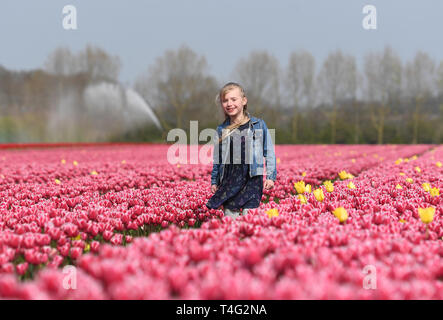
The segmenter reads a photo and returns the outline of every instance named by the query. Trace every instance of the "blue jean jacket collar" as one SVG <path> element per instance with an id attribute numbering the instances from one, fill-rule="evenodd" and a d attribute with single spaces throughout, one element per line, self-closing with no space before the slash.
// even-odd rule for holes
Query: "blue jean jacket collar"
<path id="1" fill-rule="evenodd" d="M 252 125 L 256 124 L 260 119 L 257 118 L 253 116 L 252 117 L 248 111 L 246 111 L 246 113 L 250 120 Z M 230 125 L 230 119 L 228 116 L 223 123 L 221 125 L 221 129 L 222 129 Z"/>

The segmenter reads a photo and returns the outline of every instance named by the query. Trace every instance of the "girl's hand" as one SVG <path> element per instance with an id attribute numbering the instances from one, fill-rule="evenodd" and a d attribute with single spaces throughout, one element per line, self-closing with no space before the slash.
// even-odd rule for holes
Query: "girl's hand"
<path id="1" fill-rule="evenodd" d="M 215 193 L 218 188 L 217 189 L 217 185 L 212 185 L 211 188 L 211 192 L 214 193 Z"/>
<path id="2" fill-rule="evenodd" d="M 268 190 L 273 188 L 274 185 L 274 181 L 272 180 L 266 180 L 264 184 L 264 188 Z"/>

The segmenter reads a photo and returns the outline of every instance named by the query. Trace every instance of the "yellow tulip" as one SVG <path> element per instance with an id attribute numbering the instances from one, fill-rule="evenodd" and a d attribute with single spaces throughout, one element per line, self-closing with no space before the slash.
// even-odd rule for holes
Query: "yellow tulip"
<path id="1" fill-rule="evenodd" d="M 414 160 L 418 159 L 417 158 L 417 155 L 415 155 L 411 158 Z"/>
<path id="2" fill-rule="evenodd" d="M 342 180 L 351 179 L 355 177 L 352 174 L 348 173 L 344 170 L 340 172 L 339 175 L 340 179 Z"/>
<path id="3" fill-rule="evenodd" d="M 309 193 L 311 193 L 312 189 L 310 184 L 307 184 L 306 187 L 306 191 Z"/>
<path id="4" fill-rule="evenodd" d="M 406 221 L 402 219 L 400 219 L 399 222 L 402 223 L 406 223 Z"/>
<path id="5" fill-rule="evenodd" d="M 98 174 L 95 170 L 91 172 L 91 175 L 98 175 Z"/>
<path id="6" fill-rule="evenodd" d="M 305 182 L 303 181 L 298 181 L 300 182 L 294 183 L 294 186 L 298 194 L 302 194 L 306 191 Z"/>
<path id="7" fill-rule="evenodd" d="M 339 176 L 341 180 L 344 180 L 348 178 L 348 174 L 344 169 L 343 171 L 339 172 Z"/>
<path id="8" fill-rule="evenodd" d="M 350 189 L 356 189 L 356 186 L 352 183 L 354 182 L 351 182 L 346 186 Z"/>
<path id="9" fill-rule="evenodd" d="M 61 182 L 59 179 L 55 179 L 55 183 L 58 184 L 62 183 Z"/>
<path id="10" fill-rule="evenodd" d="M 279 209 L 274 208 L 272 209 L 270 209 L 266 211 L 266 215 L 267 214 L 269 218 L 276 217 L 279 215 L 278 210 Z"/>
<path id="11" fill-rule="evenodd" d="M 77 161 L 73 161 L 73 165 L 76 166 L 78 165 L 78 162 Z"/>
<path id="12" fill-rule="evenodd" d="M 431 188 L 429 183 L 423 183 L 422 186 L 424 190 L 424 191 L 429 192 L 430 192 Z"/>
<path id="13" fill-rule="evenodd" d="M 427 224 L 433 221 L 435 210 L 435 208 L 431 207 L 427 207 L 429 208 L 419 208 L 418 211 L 420 218 L 423 223 Z"/>
<path id="14" fill-rule="evenodd" d="M 355 163 L 357 161 L 354 159 L 355 158 L 351 159 L 351 162 Z"/>
<path id="15" fill-rule="evenodd" d="M 396 189 L 403 189 L 401 185 L 397 184 L 396 187 Z"/>
<path id="16" fill-rule="evenodd" d="M 439 161 L 437 162 L 436 163 L 437 168 L 438 167 L 442 167 L 442 163 Z"/>
<path id="17" fill-rule="evenodd" d="M 65 164 L 66 162 L 65 158 L 64 160 L 63 158 L 61 161 L 62 164 Z"/>
<path id="18" fill-rule="evenodd" d="M 316 199 L 318 201 L 322 202 L 325 198 L 323 191 L 321 188 L 317 188 L 319 189 L 315 189 L 314 192 L 313 192 Z"/>
<path id="19" fill-rule="evenodd" d="M 401 176 L 405 176 L 405 173 L 401 172 L 398 174 Z"/>
<path id="20" fill-rule="evenodd" d="M 90 250 L 90 244 L 88 243 L 86 243 L 84 250 L 84 252 L 89 252 Z"/>
<path id="21" fill-rule="evenodd" d="M 417 166 L 416 165 L 415 169 L 419 174 L 421 171 L 421 169 Z"/>
<path id="22" fill-rule="evenodd" d="M 307 204 L 307 200 L 305 196 L 303 194 L 299 194 L 298 197 L 302 205 L 303 204 Z"/>
<path id="23" fill-rule="evenodd" d="M 306 176 L 306 172 L 303 172 L 302 175 L 304 178 Z"/>
<path id="24" fill-rule="evenodd" d="M 277 161 L 276 161 L 278 165 L 281 161 L 280 158 L 277 158 Z"/>
<path id="25" fill-rule="evenodd" d="M 435 187 L 431 189 L 430 188 L 430 193 L 432 197 L 437 196 L 439 196 L 439 189 Z"/>
<path id="26" fill-rule="evenodd" d="M 406 178 L 406 182 L 411 183 L 413 183 L 413 179 L 411 178 Z"/>
<path id="27" fill-rule="evenodd" d="M 124 164 L 127 162 L 124 160 L 122 160 L 121 163 Z"/>
<path id="28" fill-rule="evenodd" d="M 323 183 L 325 185 L 327 193 L 328 192 L 333 192 L 334 189 L 333 184 L 331 181 L 328 180 Z"/>
<path id="29" fill-rule="evenodd" d="M 333 212 L 334 215 L 338 218 L 341 223 L 346 221 L 348 217 L 348 214 L 346 209 L 342 207 L 338 207 L 340 208 L 336 208 Z"/>
<path id="30" fill-rule="evenodd" d="M 397 159 L 395 162 L 396 165 L 400 164 L 403 160 L 404 159 L 399 158 L 401 159 Z"/>
<path id="31" fill-rule="evenodd" d="M 180 164 L 177 164 L 177 168 L 181 167 L 180 166 Z"/>

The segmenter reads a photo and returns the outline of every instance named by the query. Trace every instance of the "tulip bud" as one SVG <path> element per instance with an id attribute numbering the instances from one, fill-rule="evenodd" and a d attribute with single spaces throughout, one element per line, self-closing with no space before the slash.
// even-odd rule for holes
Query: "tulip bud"
<path id="1" fill-rule="evenodd" d="M 341 223 L 346 221 L 348 217 L 348 214 L 346 209 L 342 207 L 338 207 L 340 208 L 336 208 L 333 212 L 334 215 L 338 218 Z"/>
<path id="2" fill-rule="evenodd" d="M 316 200 L 321 202 L 323 201 L 325 197 L 322 189 L 320 188 L 314 190 L 314 195 L 316 199 Z"/>
<path id="3" fill-rule="evenodd" d="M 294 183 L 294 186 L 298 194 L 302 194 L 305 193 L 306 190 L 305 183 L 304 181 L 300 181 L 296 183 Z"/>
<path id="4" fill-rule="evenodd" d="M 350 189 L 356 189 L 356 187 L 353 182 L 351 182 L 346 186 Z"/>
<path id="5" fill-rule="evenodd" d="M 311 185 L 309 184 L 307 184 L 306 187 L 306 192 L 311 193 L 312 189 Z"/>
<path id="6" fill-rule="evenodd" d="M 19 264 L 16 266 L 16 270 L 19 275 L 24 275 L 28 268 L 28 263 L 26 262 Z"/>
<path id="7" fill-rule="evenodd" d="M 437 196 L 439 196 L 439 189 L 435 187 L 431 189 L 430 188 L 430 193 L 432 197 Z"/>
<path id="8" fill-rule="evenodd" d="M 302 205 L 303 204 L 307 204 L 307 200 L 305 196 L 303 194 L 299 194 L 298 197 Z"/>
<path id="9" fill-rule="evenodd" d="M 435 210 L 435 208 L 431 207 L 427 207 L 429 208 L 418 208 L 418 212 L 421 220 L 423 223 L 427 224 L 433 221 Z"/>
<path id="10" fill-rule="evenodd" d="M 270 218 L 279 216 L 279 214 L 278 209 L 274 208 L 272 209 L 270 209 L 266 211 L 266 213 L 268 216 Z"/>

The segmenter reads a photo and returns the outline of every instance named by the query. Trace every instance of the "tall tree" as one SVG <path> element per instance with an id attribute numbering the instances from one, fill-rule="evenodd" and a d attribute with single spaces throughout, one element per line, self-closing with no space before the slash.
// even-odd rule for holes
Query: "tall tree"
<path id="1" fill-rule="evenodd" d="M 271 123 L 276 121 L 276 113 L 280 103 L 279 80 L 279 73 L 280 75 L 278 60 L 267 52 L 265 51 L 252 51 L 247 57 L 239 60 L 234 71 L 234 78 L 238 78 L 240 82 L 245 89 L 248 99 L 248 108 L 251 107 L 253 112 L 259 115 L 266 113 L 271 117 Z"/>
<path id="2" fill-rule="evenodd" d="M 45 70 L 50 73 L 62 76 L 71 75 L 78 73 L 84 73 L 88 75 L 91 80 L 102 80 L 114 82 L 117 82 L 121 67 L 121 62 L 119 56 L 112 56 L 102 49 L 98 47 L 90 45 L 87 45 L 84 50 L 79 52 L 77 55 L 72 53 L 68 47 L 57 47 L 48 57 L 44 64 Z"/>
<path id="3" fill-rule="evenodd" d="M 435 84 L 435 62 L 430 58 L 428 54 L 421 51 L 416 53 L 413 61 L 407 63 L 405 72 L 406 78 L 406 88 L 409 97 L 413 99 L 415 107 L 413 114 L 413 136 L 412 143 L 415 144 L 418 142 L 419 126 L 420 120 L 422 116 L 421 114 L 424 103 L 426 102 L 433 93 Z"/>
<path id="4" fill-rule="evenodd" d="M 439 124 L 443 123 L 443 61 L 441 61 L 437 70 L 436 82 L 438 102 L 439 104 Z M 438 125 L 436 129 L 436 141 L 437 143 L 441 143 L 442 130 L 441 125 Z"/>
<path id="5" fill-rule="evenodd" d="M 135 84 L 135 88 L 146 100 L 150 102 L 164 128 L 169 129 L 174 127 L 183 128 L 188 128 L 189 124 L 185 121 L 200 119 L 201 120 L 214 119 L 214 109 L 207 106 L 214 106 L 214 98 L 217 92 L 217 84 L 215 79 L 208 73 L 208 65 L 204 56 L 200 56 L 188 47 L 184 45 L 176 50 L 167 50 L 163 56 L 157 58 L 156 62 L 148 68 L 148 72 L 138 77 Z"/>
<path id="6" fill-rule="evenodd" d="M 71 52 L 69 48 L 65 47 L 57 47 L 53 52 L 49 54 L 44 64 L 44 69 L 48 72 L 57 75 L 71 75 L 77 72 L 77 67 L 78 68 L 76 59 L 75 55 Z"/>
<path id="7" fill-rule="evenodd" d="M 340 49 L 328 55 L 328 56 L 324 62 L 317 79 L 318 85 L 322 92 L 322 96 L 323 102 L 328 103 L 332 105 L 332 112 L 329 113 L 329 117 L 331 126 L 331 143 L 336 143 L 337 119 L 337 114 L 338 104 L 340 100 L 344 100 L 352 98 L 355 94 L 356 82 L 356 68 L 355 57 L 348 55 L 344 55 Z"/>
<path id="8" fill-rule="evenodd" d="M 371 106 L 370 111 L 371 121 L 377 132 L 377 140 L 378 144 L 382 144 L 383 140 L 385 121 L 388 114 L 388 105 L 398 98 L 401 91 L 402 67 L 401 61 L 397 54 L 388 46 L 380 53 L 370 53 L 365 56 L 365 72 L 366 88 L 365 92 L 366 98 Z"/>
<path id="9" fill-rule="evenodd" d="M 314 95 L 315 58 L 308 52 L 303 51 L 299 52 L 293 52 L 290 57 L 286 75 L 286 80 L 285 82 L 289 99 L 289 103 L 292 107 L 292 117 L 291 122 L 292 134 L 291 138 L 293 143 L 297 143 L 299 126 L 299 113 L 301 108 L 307 108 L 311 109 L 313 101 Z"/>
<path id="10" fill-rule="evenodd" d="M 84 72 L 89 74 L 91 79 L 96 80 L 103 80 L 117 83 L 121 67 L 121 62 L 119 56 L 110 56 L 107 52 L 100 48 L 95 46 L 87 45 L 84 51 L 80 52 L 77 58 L 77 62 L 79 67 L 79 72 Z"/>

